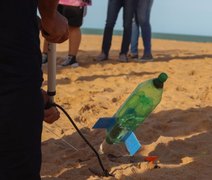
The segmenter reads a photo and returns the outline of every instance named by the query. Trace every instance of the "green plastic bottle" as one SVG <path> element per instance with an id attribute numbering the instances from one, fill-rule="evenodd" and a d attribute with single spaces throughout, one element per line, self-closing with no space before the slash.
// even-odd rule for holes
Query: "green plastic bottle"
<path id="1" fill-rule="evenodd" d="M 165 81 L 166 81 L 168 77 L 166 73 L 161 73 L 157 78 L 151 79 L 139 84 L 137 87 L 131 94 L 124 103 L 118 110 L 114 116 L 113 116 L 115 119 L 115 123 L 113 127 L 109 129 L 107 129 L 106 140 L 107 143 L 112 144 L 118 143 L 122 142 L 129 132 L 133 132 L 150 114 L 156 107 L 160 102 L 162 97 L 163 89 L 163 85 Z"/>

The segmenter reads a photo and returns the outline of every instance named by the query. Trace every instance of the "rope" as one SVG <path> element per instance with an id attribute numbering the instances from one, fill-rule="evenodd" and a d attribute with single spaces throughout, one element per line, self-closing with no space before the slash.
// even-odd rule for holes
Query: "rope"
<path id="1" fill-rule="evenodd" d="M 97 157 L 98 161 L 100 166 L 103 171 L 104 176 L 108 177 L 109 176 L 114 176 L 108 172 L 109 171 L 105 169 L 98 153 L 95 149 L 90 143 L 84 136 L 74 122 L 67 112 L 64 110 L 64 108 L 59 105 L 55 103 L 51 104 L 59 108 L 67 117 L 77 131 L 81 137 L 88 145 L 93 151 Z"/>
<path id="2" fill-rule="evenodd" d="M 62 137 L 61 137 L 54 132 L 44 124 L 44 127 L 50 132 L 60 139 L 67 145 L 76 151 L 79 151 L 79 149 L 78 149 L 68 142 Z"/>

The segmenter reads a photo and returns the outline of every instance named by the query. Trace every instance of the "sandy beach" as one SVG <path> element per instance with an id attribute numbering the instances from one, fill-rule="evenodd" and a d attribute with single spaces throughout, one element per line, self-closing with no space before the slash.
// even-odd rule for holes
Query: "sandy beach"
<path id="1" fill-rule="evenodd" d="M 65 108 L 85 136 L 95 148 L 97 151 L 105 136 L 105 130 L 93 130 L 92 127 L 99 117 L 112 117 L 114 114 L 140 82 L 157 77 L 161 72 L 165 72 L 170 76 L 164 86 L 164 91 L 162 100 L 155 110 L 135 132 L 136 135 L 142 145 L 142 149 L 132 159 L 121 146 L 114 146 L 113 151 L 116 156 L 109 156 L 105 154 L 100 156 L 106 169 L 110 172 L 114 174 L 114 177 L 99 177 L 92 173 L 89 168 L 94 169 L 101 172 L 96 156 L 78 134 L 65 115 L 61 111 L 61 118 L 53 125 L 44 124 L 43 130 L 42 141 L 43 162 L 41 172 L 42 180 L 79 180 L 114 179 L 129 180 L 134 179 L 151 180 L 155 179 L 172 180 L 210 180 L 212 176 L 212 80 L 212 43 L 206 43 L 184 42 L 177 41 L 153 39 L 153 48 L 154 62 L 139 62 L 131 60 L 127 63 L 121 63 L 116 60 L 118 56 L 121 42 L 121 36 L 114 36 L 109 61 L 99 62 L 94 61 L 94 57 L 99 54 L 101 48 L 102 36 L 90 35 L 83 35 L 78 58 L 80 66 L 76 68 L 66 67 L 57 67 L 57 94 L 54 101 Z M 68 41 L 57 46 L 57 62 L 58 66 L 62 62 L 62 58 L 67 55 Z M 143 160 L 147 156 L 158 156 L 158 165 L 161 168 L 154 169 L 153 165 Z M 43 88 L 47 90 L 47 64 L 43 65 L 44 77 Z M 140 39 L 140 57 L 142 54 L 142 44 Z"/>

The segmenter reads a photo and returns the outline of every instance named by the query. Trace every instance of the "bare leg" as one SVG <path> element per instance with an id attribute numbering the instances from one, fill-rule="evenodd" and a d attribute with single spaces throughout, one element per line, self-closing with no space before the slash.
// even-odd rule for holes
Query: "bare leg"
<path id="1" fill-rule="evenodd" d="M 43 49 L 42 54 L 42 64 L 43 64 L 47 63 L 48 59 L 48 41 L 44 39 Z"/>
<path id="2" fill-rule="evenodd" d="M 47 54 L 48 52 L 48 43 L 45 39 L 44 41 L 43 48 L 43 53 Z"/>
<path id="3" fill-rule="evenodd" d="M 69 30 L 69 50 L 68 54 L 74 56 L 76 56 L 78 52 L 81 40 L 81 34 L 80 27 L 71 27 L 70 25 Z"/>
<path id="4" fill-rule="evenodd" d="M 81 34 L 80 27 L 74 27 L 70 26 L 69 29 L 69 45 L 68 56 L 62 64 L 62 66 L 72 65 L 70 66 L 75 67 L 79 66 L 78 65 L 78 63 L 76 59 L 76 58 L 79 48 L 81 40 Z"/>

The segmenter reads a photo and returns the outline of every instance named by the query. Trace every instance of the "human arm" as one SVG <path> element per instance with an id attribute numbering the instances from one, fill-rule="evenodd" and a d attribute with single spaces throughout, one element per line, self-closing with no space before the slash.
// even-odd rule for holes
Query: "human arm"
<path id="1" fill-rule="evenodd" d="M 60 14 L 57 10 L 58 0 L 38 0 L 38 7 L 41 17 L 41 31 L 44 38 L 49 42 L 57 43 L 61 43 L 68 39 L 69 32 L 68 27 L 68 23 L 65 17 Z"/>
<path id="2" fill-rule="evenodd" d="M 44 121 L 50 124 L 51 124 L 60 118 L 60 114 L 56 107 L 54 106 L 49 107 L 51 108 L 45 109 L 44 110 Z M 45 108 L 49 102 L 49 97 L 46 92 L 47 91 L 42 90 L 43 100 L 44 98 L 44 102 Z"/>

